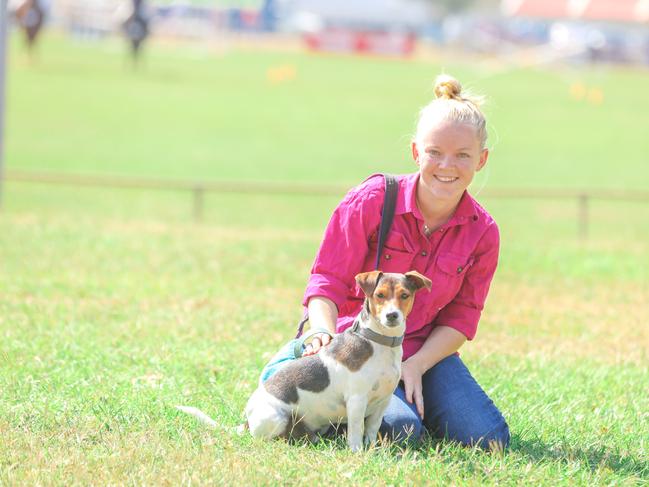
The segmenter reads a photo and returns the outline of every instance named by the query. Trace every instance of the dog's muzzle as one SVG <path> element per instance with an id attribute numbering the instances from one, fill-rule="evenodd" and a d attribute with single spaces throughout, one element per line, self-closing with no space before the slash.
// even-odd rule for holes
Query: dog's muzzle
<path id="1" fill-rule="evenodd" d="M 391 327 L 395 327 L 401 325 L 403 320 L 403 314 L 399 311 L 392 311 L 385 314 L 384 317 L 385 319 L 383 323 L 386 326 Z"/>

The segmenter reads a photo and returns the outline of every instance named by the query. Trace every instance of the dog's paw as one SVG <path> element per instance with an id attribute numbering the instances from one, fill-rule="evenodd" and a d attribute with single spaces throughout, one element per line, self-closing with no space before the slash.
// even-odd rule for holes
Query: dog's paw
<path id="1" fill-rule="evenodd" d="M 353 453 L 357 453 L 362 451 L 363 449 L 363 447 L 361 443 L 356 444 L 355 442 L 355 444 L 351 444 L 349 445 L 350 449 Z"/>
<path id="2" fill-rule="evenodd" d="M 243 435 L 249 431 L 248 422 L 241 424 L 235 429 L 236 434 L 240 436 Z"/>
<path id="3" fill-rule="evenodd" d="M 376 439 L 377 441 L 376 435 L 372 435 L 372 436 L 365 435 L 363 439 L 363 443 L 366 449 L 367 448 L 372 448 L 376 443 Z"/>

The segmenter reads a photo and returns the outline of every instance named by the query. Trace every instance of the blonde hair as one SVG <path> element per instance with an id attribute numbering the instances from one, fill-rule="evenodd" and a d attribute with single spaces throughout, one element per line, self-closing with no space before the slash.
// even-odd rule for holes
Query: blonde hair
<path id="1" fill-rule="evenodd" d="M 415 139 L 419 136 L 425 120 L 432 118 L 467 124 L 475 127 L 481 148 L 485 147 L 487 138 L 486 119 L 480 108 L 484 101 L 483 97 L 464 92 L 458 80 L 448 75 L 440 75 L 435 79 L 434 92 L 437 97 L 421 109 L 415 135 Z"/>

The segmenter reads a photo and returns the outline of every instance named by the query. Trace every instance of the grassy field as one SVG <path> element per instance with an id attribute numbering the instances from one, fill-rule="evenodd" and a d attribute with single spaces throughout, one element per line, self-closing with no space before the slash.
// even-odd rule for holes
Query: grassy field
<path id="1" fill-rule="evenodd" d="M 68 484 L 286 484 L 311 483 L 395 485 L 501 484 L 582 485 L 646 485 L 649 480 L 649 258 L 649 209 L 646 204 L 596 202 L 588 242 L 577 241 L 574 201 L 482 200 L 500 223 L 503 241 L 501 261 L 476 340 L 463 348 L 463 359 L 506 416 L 512 432 L 511 450 L 500 456 L 430 440 L 409 451 L 388 446 L 353 456 L 340 441 L 311 446 L 259 441 L 231 432 L 265 362 L 291 334 L 313 255 L 337 197 L 209 195 L 202 224 L 192 223 L 189 195 L 131 190 L 101 190 L 8 183 L 3 187 L 0 240 L 0 485 Z M 79 44 L 54 36 L 44 39 L 38 62 L 31 66 L 15 41 L 10 52 L 7 168 L 197 179 L 355 183 L 374 171 L 409 172 L 408 143 L 417 108 L 429 99 L 431 78 L 444 68 L 489 97 L 492 152 L 489 174 L 481 174 L 473 188 L 589 188 L 644 189 L 649 187 L 646 71 L 554 68 L 518 69 L 442 58 L 408 62 L 244 50 L 223 51 L 210 46 L 150 46 L 144 68 L 134 73 L 125 65 L 121 43 Z M 174 410 L 175 403 L 201 407 L 225 427 L 211 432 Z M 602 91 L 603 101 L 576 98 L 575 85 Z M 279 83 L 268 81 L 268 69 L 295 73 L 295 77 Z"/>

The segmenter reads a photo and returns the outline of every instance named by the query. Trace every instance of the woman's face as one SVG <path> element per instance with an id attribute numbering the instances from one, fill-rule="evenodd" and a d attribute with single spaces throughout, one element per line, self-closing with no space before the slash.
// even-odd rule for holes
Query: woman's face
<path id="1" fill-rule="evenodd" d="M 421 188 L 429 191 L 436 198 L 447 200 L 459 199 L 472 180 L 475 173 L 485 166 L 488 156 L 488 149 L 482 148 L 475 129 L 472 125 L 443 120 L 437 120 L 420 128 L 416 138 L 412 143 L 412 155 L 419 167 Z"/>

